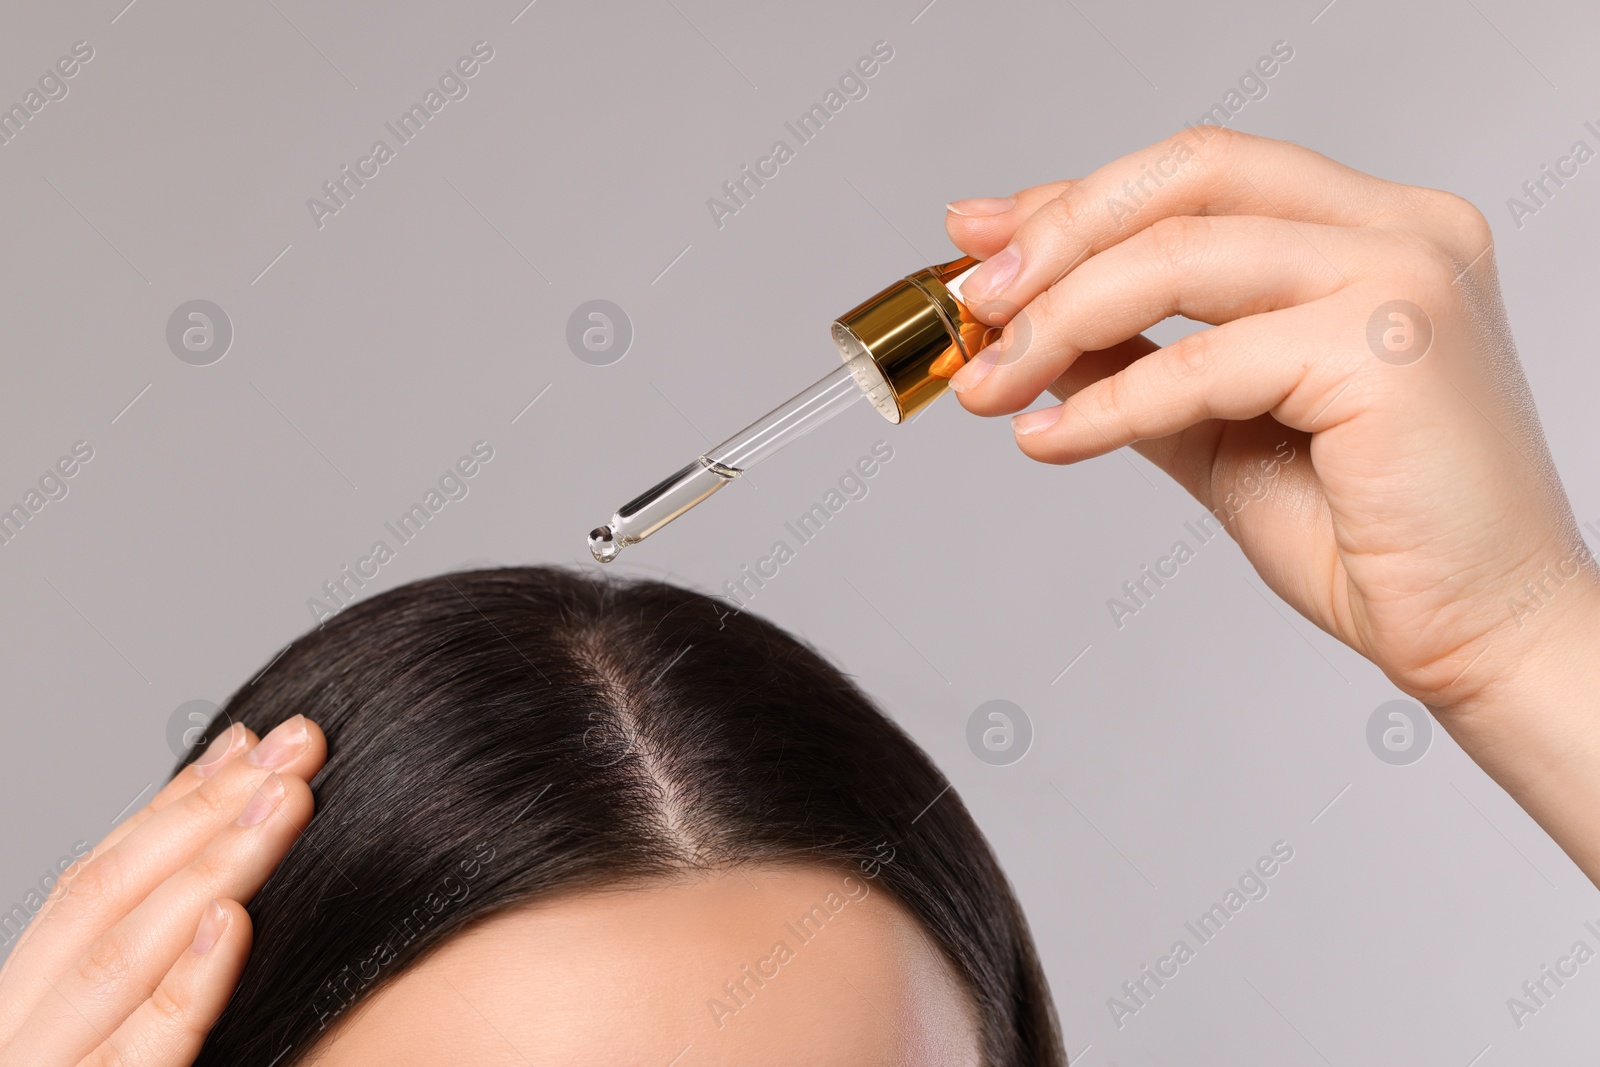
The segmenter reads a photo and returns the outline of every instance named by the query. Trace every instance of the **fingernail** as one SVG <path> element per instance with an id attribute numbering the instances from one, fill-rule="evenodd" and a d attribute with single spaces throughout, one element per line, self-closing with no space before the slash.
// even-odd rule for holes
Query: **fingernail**
<path id="1" fill-rule="evenodd" d="M 216 900 L 212 900 L 205 909 L 192 944 L 192 951 L 197 955 L 202 955 L 209 950 L 226 930 L 230 923 L 229 914 Z"/>
<path id="2" fill-rule="evenodd" d="M 1016 204 L 1014 196 L 1005 198 L 975 198 L 958 200 L 946 204 L 947 211 L 957 215 L 971 217 L 996 215 L 1011 210 Z"/>
<path id="3" fill-rule="evenodd" d="M 309 738 L 303 715 L 297 715 L 275 727 L 246 757 L 250 763 L 264 767 L 279 767 L 289 762 L 303 750 Z"/>
<path id="4" fill-rule="evenodd" d="M 975 387 L 988 376 L 994 365 L 992 361 L 985 358 L 982 349 L 980 352 L 960 368 L 950 379 L 950 387 L 959 394 Z"/>
<path id="5" fill-rule="evenodd" d="M 244 729 L 241 724 L 232 723 L 225 732 L 217 736 L 205 749 L 199 759 L 192 764 L 194 770 L 200 777 L 208 777 L 227 761 L 233 750 L 244 737 Z"/>
<path id="6" fill-rule="evenodd" d="M 1013 416 L 1012 421 L 1013 429 L 1016 434 L 1024 436 L 1038 432 L 1056 423 L 1061 418 L 1065 404 L 1059 404 L 1054 406 L 1026 412 Z"/>
<path id="7" fill-rule="evenodd" d="M 283 781 L 278 774 L 272 773 L 264 780 L 249 801 L 238 819 L 238 825 L 246 827 L 257 825 L 266 819 L 278 806 L 283 800 L 285 793 Z"/>
<path id="8" fill-rule="evenodd" d="M 961 285 L 964 301 L 969 305 L 987 299 L 993 299 L 1001 294 L 1017 274 L 1021 261 L 1020 251 L 1013 245 L 1008 245 L 1005 249 L 990 258 L 977 268 Z"/>

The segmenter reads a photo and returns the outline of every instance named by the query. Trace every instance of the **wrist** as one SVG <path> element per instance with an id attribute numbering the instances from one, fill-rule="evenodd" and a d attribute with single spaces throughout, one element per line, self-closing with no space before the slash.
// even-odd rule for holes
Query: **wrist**
<path id="1" fill-rule="evenodd" d="M 1587 568 L 1570 598 L 1549 601 L 1537 631 L 1503 639 L 1507 650 L 1496 660 L 1494 678 L 1458 704 L 1433 709 L 1438 720 L 1465 752 L 1518 802 L 1598 885 L 1600 876 L 1600 720 L 1600 586 L 1589 581 Z M 1495 656 L 1492 644 L 1483 657 Z"/>
<path id="2" fill-rule="evenodd" d="M 1566 597 L 1547 599 L 1537 616 L 1513 614 L 1486 642 L 1476 661 L 1468 665 L 1451 688 L 1458 688 L 1462 696 L 1446 705 L 1430 707 L 1437 717 L 1468 734 L 1484 734 L 1485 741 L 1502 735 L 1521 736 L 1537 726 L 1533 717 L 1587 720 L 1600 705 L 1600 582 L 1586 572 L 1573 581 Z"/>

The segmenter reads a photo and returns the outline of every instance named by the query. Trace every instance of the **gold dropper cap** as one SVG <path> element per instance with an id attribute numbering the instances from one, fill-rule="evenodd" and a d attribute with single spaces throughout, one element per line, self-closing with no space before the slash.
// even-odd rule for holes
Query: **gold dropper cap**
<path id="1" fill-rule="evenodd" d="M 975 318 L 946 285 L 978 262 L 969 256 L 946 263 L 927 267 L 887 287 L 831 323 L 831 333 L 843 359 L 848 361 L 864 352 L 870 355 L 884 381 L 861 384 L 879 412 L 893 424 L 904 422 L 938 397 L 947 387 L 951 376 L 985 345 L 991 327 Z"/>

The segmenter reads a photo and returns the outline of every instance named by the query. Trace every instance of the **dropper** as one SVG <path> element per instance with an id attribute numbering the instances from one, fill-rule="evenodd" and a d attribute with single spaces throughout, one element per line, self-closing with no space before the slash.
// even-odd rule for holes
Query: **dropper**
<path id="1" fill-rule="evenodd" d="M 897 282 L 834 321 L 830 332 L 845 364 L 788 401 L 619 508 L 608 523 L 591 531 L 588 542 L 595 560 L 604 563 L 615 559 L 622 547 L 638 543 L 786 445 L 819 427 L 865 395 L 892 424 L 904 422 L 944 392 L 950 377 L 985 344 L 990 328 L 973 317 L 959 299 L 959 284 L 978 262 L 968 256 L 949 263 L 928 267 Z"/>

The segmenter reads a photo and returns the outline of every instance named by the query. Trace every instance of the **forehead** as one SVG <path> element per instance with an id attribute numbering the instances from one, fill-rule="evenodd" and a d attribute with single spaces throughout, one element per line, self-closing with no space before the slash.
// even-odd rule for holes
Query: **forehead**
<path id="1" fill-rule="evenodd" d="M 746 867 L 675 883 L 569 894 L 494 917 L 452 939 L 344 1018 L 321 1044 L 316 1067 L 342 1067 L 377 1062 L 403 1067 L 455 1062 L 512 1067 L 564 1067 L 599 1063 L 681 1067 L 897 1064 L 906 1067 L 979 1067 L 974 1009 L 954 970 L 909 912 L 874 881 L 858 873 L 808 868 Z"/>

